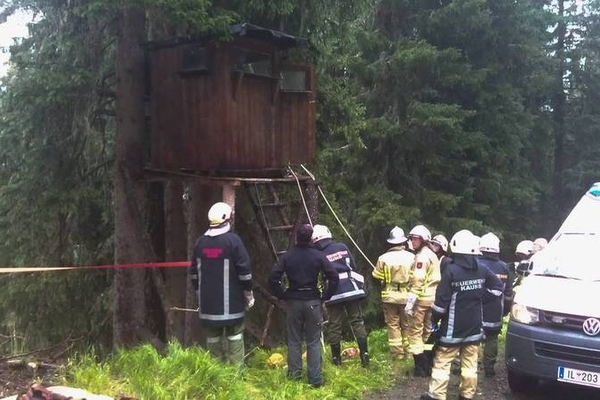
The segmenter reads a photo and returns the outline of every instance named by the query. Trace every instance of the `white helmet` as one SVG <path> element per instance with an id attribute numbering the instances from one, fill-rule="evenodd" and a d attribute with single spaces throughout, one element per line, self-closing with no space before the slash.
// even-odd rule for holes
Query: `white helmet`
<path id="1" fill-rule="evenodd" d="M 533 253 L 537 253 L 539 251 L 543 249 L 547 246 L 548 242 L 545 238 L 538 238 L 533 241 Z"/>
<path id="2" fill-rule="evenodd" d="M 461 230 L 455 233 L 450 242 L 450 246 L 452 253 L 456 254 L 460 254 L 475 255 L 479 254 L 479 239 L 473 233 L 468 230 Z"/>
<path id="3" fill-rule="evenodd" d="M 532 254 L 533 253 L 533 249 L 534 243 L 530 240 L 524 240 L 519 243 L 518 244 L 515 251 L 515 254 L 522 254 L 528 256 Z"/>
<path id="4" fill-rule="evenodd" d="M 387 242 L 391 244 L 400 244 L 405 242 L 408 240 L 402 228 L 395 226 L 390 232 L 388 237 Z"/>
<path id="5" fill-rule="evenodd" d="M 313 226 L 312 241 L 314 243 L 327 238 L 332 238 L 332 235 L 330 231 L 327 226 L 318 224 Z"/>
<path id="6" fill-rule="evenodd" d="M 226 203 L 222 202 L 217 202 L 211 206 L 208 212 L 208 218 L 210 227 L 216 227 L 226 222 L 229 222 L 231 218 L 232 210 L 231 206 Z"/>
<path id="7" fill-rule="evenodd" d="M 477 245 L 476 250 L 477 248 L 476 254 L 478 255 L 482 255 L 482 253 L 480 249 L 480 243 L 481 237 L 476 235 L 474 235 L 474 237 L 476 241 Z"/>
<path id="8" fill-rule="evenodd" d="M 500 253 L 500 240 L 494 233 L 490 232 L 482 236 L 480 240 L 480 244 L 479 247 L 482 252 L 495 253 Z"/>
<path id="9" fill-rule="evenodd" d="M 424 241 L 428 241 L 431 240 L 431 234 L 429 230 L 423 225 L 416 225 L 409 233 L 409 237 L 421 237 Z"/>
<path id="10" fill-rule="evenodd" d="M 443 234 L 438 234 L 431 239 L 430 243 L 435 243 L 439 245 L 445 253 L 448 251 L 448 241 Z"/>

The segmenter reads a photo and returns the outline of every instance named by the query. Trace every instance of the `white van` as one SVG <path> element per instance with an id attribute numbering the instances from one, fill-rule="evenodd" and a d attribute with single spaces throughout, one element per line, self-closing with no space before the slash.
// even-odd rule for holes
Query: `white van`
<path id="1" fill-rule="evenodd" d="M 546 248 L 532 257 L 529 265 L 519 266 L 520 273 L 528 273 L 516 291 L 507 331 L 505 352 L 508 380 L 511 390 L 518 392 L 531 391 L 539 379 L 560 381 L 578 385 L 600 388 L 600 183 L 596 183 L 586 193 L 570 214 Z"/>

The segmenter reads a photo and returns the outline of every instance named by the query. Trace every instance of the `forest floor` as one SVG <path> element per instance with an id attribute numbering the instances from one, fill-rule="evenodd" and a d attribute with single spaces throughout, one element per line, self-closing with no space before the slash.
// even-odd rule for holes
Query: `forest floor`
<path id="1" fill-rule="evenodd" d="M 507 380 L 503 349 L 500 348 L 498 362 L 496 366 L 496 375 L 492 378 L 486 378 L 480 369 L 478 376 L 478 386 L 474 399 L 487 400 L 600 400 L 600 391 L 583 387 L 555 382 L 541 382 L 538 388 L 531 394 L 515 394 L 510 391 Z M 394 389 L 386 392 L 372 394 L 364 399 L 371 400 L 417 400 L 423 394 L 427 392 L 428 378 L 420 378 L 407 376 L 402 378 Z M 448 390 L 447 400 L 453 400 L 458 399 L 459 393 L 459 376 L 452 375 Z"/>

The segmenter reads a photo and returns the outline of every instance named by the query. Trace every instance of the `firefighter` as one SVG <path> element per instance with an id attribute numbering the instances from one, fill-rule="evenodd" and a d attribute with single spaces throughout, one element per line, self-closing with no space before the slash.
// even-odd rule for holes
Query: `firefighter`
<path id="1" fill-rule="evenodd" d="M 485 266 L 501 280 L 504 288 L 503 294 L 500 298 L 485 292 L 483 299 L 483 328 L 485 336 L 483 344 L 483 358 L 484 372 L 486 377 L 491 377 L 495 376 L 495 366 L 498 350 L 498 337 L 502 329 L 503 321 L 503 317 L 509 313 L 513 297 L 513 292 L 512 281 L 510 278 L 510 270 L 506 263 L 499 258 L 500 246 L 500 240 L 495 234 L 490 232 L 482 236 L 480 242 L 480 249 L 482 253 L 479 260 L 480 265 Z"/>
<path id="2" fill-rule="evenodd" d="M 438 258 L 428 245 L 431 238 L 430 232 L 424 225 L 417 225 L 409 232 L 409 238 L 416 253 L 415 260 L 409 282 L 409 291 L 405 311 L 409 316 L 409 347 L 414 359 L 414 376 L 429 376 L 429 365 L 426 355 L 424 354 L 425 344 L 431 332 L 431 306 L 434 300 L 436 288 L 440 280 L 440 263 Z"/>
<path id="3" fill-rule="evenodd" d="M 476 255 L 479 251 L 479 242 L 469 230 L 463 230 L 456 233 L 451 240 L 450 244 L 453 254 L 453 258 L 442 278 L 437 290 L 433 310 L 433 322 L 441 324 L 438 333 L 438 346 L 436 351 L 427 394 L 421 396 L 421 400 L 446 399 L 446 393 L 449 380 L 451 362 L 458 353 L 461 363 L 460 400 L 471 399 L 475 393 L 477 382 L 477 363 L 479 344 L 483 337 L 482 322 L 482 299 L 486 291 L 500 297 L 504 286 L 497 276 L 486 268 L 479 265 Z"/>
<path id="4" fill-rule="evenodd" d="M 440 261 L 440 274 L 442 274 L 445 268 L 448 264 L 450 260 L 448 256 L 448 241 L 444 235 L 438 234 L 432 238 L 429 244 L 432 250 L 436 255 Z"/>
<path id="5" fill-rule="evenodd" d="M 396 226 L 390 231 L 387 241 L 392 247 L 385 253 L 379 257 L 372 273 L 373 277 L 381 281 L 382 287 L 381 295 L 384 317 L 387 328 L 390 353 L 394 359 L 410 358 L 408 334 L 408 317 L 404 311 L 408 296 L 408 285 L 410 278 L 410 272 L 413 266 L 415 255 L 407 249 L 408 239 L 402 229 Z"/>
<path id="6" fill-rule="evenodd" d="M 322 300 L 329 300 L 337 290 L 339 279 L 338 273 L 322 252 L 310 246 L 313 232 L 313 228 L 309 225 L 301 225 L 298 229 L 296 235 L 296 247 L 286 252 L 272 268 L 269 279 L 270 288 L 273 295 L 286 301 L 286 316 L 288 351 L 288 378 L 296 380 L 300 379 L 302 374 L 302 341 L 306 341 L 307 353 L 307 369 L 308 381 L 311 386 L 317 388 L 323 384 L 321 359 L 322 311 Z M 327 282 L 325 291 L 322 295 L 317 287 L 320 273 L 324 274 Z M 282 283 L 282 278 L 285 273 L 289 285 L 285 291 Z"/>
<path id="7" fill-rule="evenodd" d="M 353 258 L 347 246 L 343 243 L 334 241 L 331 233 L 327 226 L 321 225 L 314 225 L 313 230 L 312 241 L 315 248 L 323 252 L 325 256 L 333 265 L 339 275 L 339 282 L 337 290 L 330 299 L 325 302 L 328 314 L 328 337 L 332 354 L 332 361 L 334 365 L 341 366 L 341 346 L 343 321 L 347 315 L 351 329 L 356 340 L 360 353 L 360 359 L 363 367 L 367 367 L 369 363 L 367 336 L 360 304 L 360 300 L 367 296 L 364 290 L 364 277 L 356 272 Z"/>
<path id="8" fill-rule="evenodd" d="M 231 231 L 232 208 L 227 203 L 217 202 L 208 211 L 209 229 L 195 242 L 190 270 L 192 284 L 198 296 L 199 306 L 199 316 L 206 333 L 206 347 L 213 356 L 219 359 L 242 365 L 244 360 L 244 348 L 243 327 L 244 313 L 254 305 L 253 284 L 249 257 L 241 238 Z M 227 343 L 225 353 L 223 339 L 225 334 Z"/>
<path id="9" fill-rule="evenodd" d="M 513 287 L 519 285 L 522 279 L 522 277 L 528 274 L 525 272 L 519 271 L 519 264 L 527 264 L 529 259 L 533 254 L 534 247 L 534 243 L 530 240 L 524 240 L 519 242 L 517 246 L 515 251 L 515 255 L 517 259 L 512 265 L 513 283 Z M 523 268 L 523 271 L 527 269 L 528 268 Z"/>

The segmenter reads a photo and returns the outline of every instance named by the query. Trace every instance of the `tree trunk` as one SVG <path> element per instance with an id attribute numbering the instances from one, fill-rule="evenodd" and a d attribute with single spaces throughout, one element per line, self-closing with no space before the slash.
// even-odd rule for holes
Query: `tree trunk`
<path id="1" fill-rule="evenodd" d="M 561 211 L 564 207 L 564 185 L 563 176 L 565 168 L 565 125 L 566 103 L 566 95 L 564 85 L 564 78 L 566 71 L 566 58 L 565 43 L 567 32 L 565 9 L 565 0 L 558 0 L 558 13 L 559 21 L 556 30 L 557 35 L 556 54 L 557 60 L 559 64 L 556 74 L 556 89 L 554 103 L 554 119 L 555 123 L 554 138 L 554 185 L 553 189 L 556 208 Z"/>
<path id="2" fill-rule="evenodd" d="M 187 235 L 184 216 L 182 194 L 183 196 L 183 184 L 181 180 L 177 178 L 173 178 L 166 184 L 165 191 L 165 202 L 164 206 L 165 220 L 165 235 L 166 261 L 179 261 L 187 259 Z M 187 277 L 187 270 L 184 268 L 169 268 L 164 270 L 164 276 L 166 291 L 168 298 L 167 302 L 175 307 L 186 307 Z M 184 343 L 185 323 L 185 313 L 180 311 L 168 311 L 167 316 L 167 335 L 169 339 L 173 338 L 178 340 L 180 343 Z"/>
<path id="3" fill-rule="evenodd" d="M 144 30 L 145 18 L 143 9 L 134 5 L 123 7 L 120 17 L 116 61 L 117 88 L 116 108 L 117 112 L 116 125 L 117 130 L 115 147 L 116 161 L 114 202 L 115 224 L 115 264 L 148 261 L 150 257 L 146 241 L 145 226 L 143 219 L 146 202 L 144 183 L 140 180 L 142 169 L 144 122 L 143 87 L 143 52 L 140 45 L 144 40 Z M 143 269 L 117 269 L 114 278 L 114 298 L 113 337 L 114 345 L 119 347 L 135 345 L 139 339 L 140 329 L 144 328 L 146 313 L 145 276 L 147 272 Z"/>

